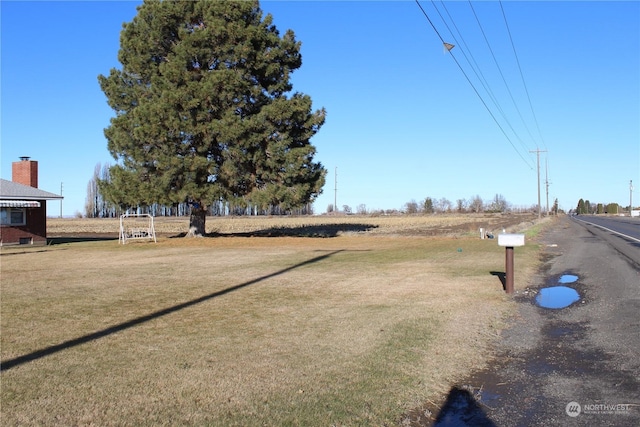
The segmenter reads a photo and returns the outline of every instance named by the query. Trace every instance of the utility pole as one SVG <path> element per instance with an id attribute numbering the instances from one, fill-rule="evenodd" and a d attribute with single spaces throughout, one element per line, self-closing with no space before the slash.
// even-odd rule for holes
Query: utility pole
<path id="1" fill-rule="evenodd" d="M 63 216 L 63 199 L 60 199 L 60 218 L 64 217 Z M 60 190 L 60 194 L 62 197 L 63 191 L 63 182 L 61 182 Z"/>
<path id="2" fill-rule="evenodd" d="M 537 155 L 537 177 L 538 199 L 538 217 L 540 220 L 541 216 L 541 205 L 540 184 L 540 166 L 539 157 L 541 152 L 546 152 L 546 150 L 541 150 L 538 149 L 530 151 L 530 153 L 536 153 Z"/>
<path id="3" fill-rule="evenodd" d="M 633 206 L 632 201 L 632 197 L 633 187 L 632 180 L 630 180 L 630 196 L 629 211 L 630 217 L 632 216 Z"/>
<path id="4" fill-rule="evenodd" d="M 550 183 L 548 179 L 548 168 L 547 159 L 545 159 L 545 177 L 546 197 L 546 216 L 549 216 L 549 187 Z"/>
<path id="5" fill-rule="evenodd" d="M 339 211 L 337 204 L 337 182 L 337 167 L 335 167 L 335 173 L 334 178 L 335 182 L 334 193 L 334 211 L 337 212 Z"/>

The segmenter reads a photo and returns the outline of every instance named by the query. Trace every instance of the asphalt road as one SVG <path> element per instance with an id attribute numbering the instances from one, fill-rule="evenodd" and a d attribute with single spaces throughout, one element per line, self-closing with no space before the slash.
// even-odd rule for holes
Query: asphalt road
<path id="1" fill-rule="evenodd" d="M 591 216 L 580 215 L 582 216 L 573 216 L 572 219 L 580 221 L 587 224 L 599 226 L 600 228 L 608 230 L 618 234 L 622 237 L 626 237 L 636 241 L 640 242 L 640 218 L 621 217 L 601 216 L 589 215 Z"/>
<path id="2" fill-rule="evenodd" d="M 584 226 L 592 233 L 605 240 L 621 253 L 628 257 L 637 264 L 640 265 L 640 218 L 618 217 L 586 216 L 574 216 L 572 219 L 579 222 Z"/>
<path id="3" fill-rule="evenodd" d="M 435 425 L 478 426 L 640 426 L 640 244 L 632 239 L 618 235 L 611 223 L 604 225 L 608 230 L 565 216 L 539 237 L 545 246 L 542 267 L 534 285 L 525 291 L 520 291 L 513 297 L 518 303 L 518 316 L 504 333 L 498 351 L 499 356 L 489 369 L 474 374 L 452 389 L 447 402 L 439 411 Z M 535 304 L 539 288 L 558 286 L 561 277 L 576 276 L 577 281 L 565 285 L 578 291 L 580 300 L 567 307 L 560 309 L 546 309 Z M 636 226 L 637 221 L 625 225 Z M 516 252 L 516 278 L 517 282 L 517 256 Z"/>

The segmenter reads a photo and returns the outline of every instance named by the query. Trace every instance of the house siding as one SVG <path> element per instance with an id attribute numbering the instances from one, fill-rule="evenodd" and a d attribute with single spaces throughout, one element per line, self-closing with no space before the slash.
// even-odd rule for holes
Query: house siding
<path id="1" fill-rule="evenodd" d="M 39 200 L 40 204 L 40 208 L 26 208 L 26 224 L 23 226 L 0 226 L 0 246 L 21 244 L 27 243 L 36 245 L 39 244 L 46 244 L 46 200 Z"/>

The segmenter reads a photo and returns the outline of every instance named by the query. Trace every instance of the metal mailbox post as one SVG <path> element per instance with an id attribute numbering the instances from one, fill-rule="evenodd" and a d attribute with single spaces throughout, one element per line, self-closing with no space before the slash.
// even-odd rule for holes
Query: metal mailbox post
<path id="1" fill-rule="evenodd" d="M 505 234 L 498 234 L 498 245 L 506 247 L 505 260 L 505 289 L 506 293 L 510 294 L 514 292 L 514 246 L 525 246 L 525 241 L 524 234 Z"/>

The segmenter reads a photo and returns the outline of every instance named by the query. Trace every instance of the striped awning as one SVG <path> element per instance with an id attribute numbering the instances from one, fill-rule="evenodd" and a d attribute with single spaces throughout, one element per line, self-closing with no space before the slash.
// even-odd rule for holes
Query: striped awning
<path id="1" fill-rule="evenodd" d="M 27 208 L 37 208 L 41 207 L 40 202 L 36 201 L 14 200 L 0 200 L 0 207 L 4 207 Z"/>

